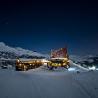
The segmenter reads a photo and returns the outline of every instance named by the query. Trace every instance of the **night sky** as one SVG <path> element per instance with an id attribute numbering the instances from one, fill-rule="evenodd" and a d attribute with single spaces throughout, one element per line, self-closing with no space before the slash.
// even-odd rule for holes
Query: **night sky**
<path id="1" fill-rule="evenodd" d="M 0 0 L 0 42 L 4 42 L 8 45 L 16 47 L 20 47 L 43 53 L 49 53 L 51 49 L 55 49 L 63 47 L 67 47 L 70 54 L 76 54 L 80 55 L 91 54 L 97 54 L 98 46 L 97 41 L 98 43 L 98 3 L 93 0 L 93 2 L 80 0 L 76 1 L 75 0 L 71 1 L 70 0 L 64 1 L 59 0 L 59 2 L 57 1 L 52 1 L 54 0 L 48 2 L 47 0 L 45 1 L 40 0 L 40 1 L 34 0 L 37 2 L 33 2 L 33 0 Z"/>

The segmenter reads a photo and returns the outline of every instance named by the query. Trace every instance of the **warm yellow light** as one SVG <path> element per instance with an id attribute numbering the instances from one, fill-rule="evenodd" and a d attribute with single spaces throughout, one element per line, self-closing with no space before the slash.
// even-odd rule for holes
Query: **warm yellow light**
<path id="1" fill-rule="evenodd" d="M 21 66 L 23 64 L 18 64 Z"/>
<path id="2" fill-rule="evenodd" d="M 63 63 L 63 65 L 66 65 L 66 63 Z"/>
<path id="3" fill-rule="evenodd" d="M 41 62 L 37 60 L 37 63 Z"/>
<path id="4" fill-rule="evenodd" d="M 58 65 L 61 66 L 61 64 Z"/>

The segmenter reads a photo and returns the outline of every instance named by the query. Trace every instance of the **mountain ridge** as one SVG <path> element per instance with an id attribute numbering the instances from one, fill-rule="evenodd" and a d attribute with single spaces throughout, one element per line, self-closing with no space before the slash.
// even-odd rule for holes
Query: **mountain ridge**
<path id="1" fill-rule="evenodd" d="M 46 57 L 46 56 L 40 53 L 29 50 L 21 48 L 22 47 L 12 47 L 7 45 L 3 42 L 0 42 L 0 58 L 14 58 L 18 57 L 27 58 L 40 57 Z"/>

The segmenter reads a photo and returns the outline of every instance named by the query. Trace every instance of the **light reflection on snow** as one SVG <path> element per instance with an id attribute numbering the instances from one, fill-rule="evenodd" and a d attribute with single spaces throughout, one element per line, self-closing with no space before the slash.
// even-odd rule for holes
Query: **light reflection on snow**
<path id="1" fill-rule="evenodd" d="M 91 66 L 93 67 L 89 67 L 89 70 L 96 70 L 96 66 Z"/>
<path id="2" fill-rule="evenodd" d="M 69 68 L 68 71 L 76 71 L 76 68 Z"/>

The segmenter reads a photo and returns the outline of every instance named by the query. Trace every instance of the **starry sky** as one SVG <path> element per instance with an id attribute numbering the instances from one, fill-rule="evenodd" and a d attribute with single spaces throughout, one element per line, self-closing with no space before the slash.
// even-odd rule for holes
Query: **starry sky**
<path id="1" fill-rule="evenodd" d="M 49 53 L 51 48 L 52 49 L 57 49 L 63 47 L 67 47 L 68 49 L 69 54 L 76 54 L 80 55 L 91 54 L 98 54 L 98 43 L 97 45 L 98 39 L 98 4 L 97 2 L 93 0 L 93 2 L 80 0 L 77 1 L 73 0 L 61 1 L 63 0 L 57 1 L 49 0 L 44 1 L 40 0 L 41 1 L 34 0 L 36 1 L 30 0 L 0 0 L 0 42 L 4 42 L 8 45 L 15 47 L 20 47 L 43 53 Z"/>

